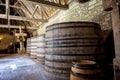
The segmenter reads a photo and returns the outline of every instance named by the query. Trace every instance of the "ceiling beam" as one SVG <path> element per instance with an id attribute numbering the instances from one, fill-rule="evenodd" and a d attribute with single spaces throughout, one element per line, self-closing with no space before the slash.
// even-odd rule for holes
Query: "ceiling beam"
<path id="1" fill-rule="evenodd" d="M 41 19 L 37 19 L 24 17 L 16 16 L 10 16 L 10 19 L 13 20 L 17 20 L 24 21 L 37 22 L 47 22 L 47 20 Z"/>
<path id="2" fill-rule="evenodd" d="M 9 7 L 20 9 L 21 9 L 21 7 L 13 5 L 9 5 Z M 6 4 L 2 3 L 0 3 L 0 6 L 6 6 Z"/>
<path id="3" fill-rule="evenodd" d="M 35 22 L 48 22 L 48 20 L 40 19 L 29 18 L 27 17 L 15 16 L 10 15 L 9 18 L 11 20 L 26 21 Z M 0 14 L 0 18 L 7 19 L 7 16 L 4 14 Z"/>
<path id="4" fill-rule="evenodd" d="M 35 17 L 34 16 L 37 10 L 40 6 L 36 5 L 34 10 L 31 16 L 31 17 Z"/>
<path id="5" fill-rule="evenodd" d="M 49 6 L 61 9 L 68 9 L 68 5 L 63 5 L 59 3 L 49 2 L 51 1 L 39 0 L 19 0 L 23 2 L 26 1 L 27 1 L 35 3 L 39 5 L 39 4 L 43 4 Z"/>
<path id="6" fill-rule="evenodd" d="M 22 29 L 26 29 L 27 28 L 28 29 L 30 29 L 35 30 L 39 28 L 31 27 L 28 26 L 25 28 L 25 26 L 18 26 L 10 25 L 10 28 L 16 28 L 16 29 L 20 27 L 22 27 Z M 8 28 L 8 25 L 6 25 L 0 24 L 0 28 Z"/>

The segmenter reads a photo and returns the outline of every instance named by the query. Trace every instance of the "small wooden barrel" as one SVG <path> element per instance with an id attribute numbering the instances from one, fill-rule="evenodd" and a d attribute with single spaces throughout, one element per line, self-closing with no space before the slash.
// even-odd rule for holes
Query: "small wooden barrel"
<path id="1" fill-rule="evenodd" d="M 114 80 L 120 80 L 120 58 L 118 57 L 119 58 L 114 58 L 113 62 L 114 66 L 113 64 L 114 70 Z"/>
<path id="2" fill-rule="evenodd" d="M 52 74 L 54 73 L 59 76 L 59 75 L 64 74 L 63 78 L 64 77 L 65 77 L 69 78 L 70 70 L 72 65 L 72 61 L 75 60 L 93 60 L 97 62 L 102 64 L 102 62 L 104 62 L 105 57 L 102 51 L 102 47 L 101 49 L 102 43 L 102 36 L 100 26 L 99 24 L 91 22 L 66 22 L 62 23 L 59 23 L 51 25 L 47 27 L 46 28 L 46 46 L 45 63 L 45 67 L 46 71 L 50 72 L 50 74 Z M 68 80 L 70 80 L 69 79 L 65 79 Z"/>
<path id="3" fill-rule="evenodd" d="M 44 64 L 45 62 L 45 34 L 44 34 L 37 36 L 37 45 L 36 43 L 37 47 L 37 59 L 40 63 Z"/>
<path id="4" fill-rule="evenodd" d="M 83 3 L 90 1 L 88 0 L 78 0 L 78 2 Z"/>
<path id="5" fill-rule="evenodd" d="M 99 78 L 98 79 L 98 74 L 96 62 L 87 60 L 81 60 L 77 61 L 73 61 L 73 68 L 72 66 L 71 71 L 70 80 L 98 80 Z"/>

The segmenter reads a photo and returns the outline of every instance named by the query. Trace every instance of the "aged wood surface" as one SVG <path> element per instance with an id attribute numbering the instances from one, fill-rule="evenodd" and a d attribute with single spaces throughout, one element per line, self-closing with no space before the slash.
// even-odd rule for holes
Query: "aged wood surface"
<path id="1" fill-rule="evenodd" d="M 116 0 L 115 0 L 111 3 L 113 3 L 112 6 L 113 6 L 112 15 L 113 31 L 114 36 L 115 48 L 115 53 L 116 57 L 120 57 L 120 14 L 118 5 L 116 4 Z"/>

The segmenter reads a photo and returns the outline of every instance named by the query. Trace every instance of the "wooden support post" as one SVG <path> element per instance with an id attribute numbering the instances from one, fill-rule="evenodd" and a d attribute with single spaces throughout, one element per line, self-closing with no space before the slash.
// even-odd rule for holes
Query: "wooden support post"
<path id="1" fill-rule="evenodd" d="M 9 19 L 10 11 L 9 0 L 6 0 L 6 14 L 8 22 L 8 27 L 10 31 L 10 17 Z"/>
<path id="2" fill-rule="evenodd" d="M 15 51 L 16 48 L 15 43 L 15 36 L 16 30 L 14 30 L 13 33 L 13 53 L 16 53 L 16 49 Z"/>
<path id="3" fill-rule="evenodd" d="M 20 40 L 20 51 L 22 51 L 22 42 Z M 21 27 L 19 27 L 19 33 L 22 33 Z"/>
<path id="4" fill-rule="evenodd" d="M 113 8 L 112 13 L 112 17 L 113 29 L 114 39 L 115 49 L 115 53 L 116 57 L 120 57 L 120 16 L 119 7 L 116 2 L 116 0 L 113 0 L 112 4 L 113 2 L 112 6 Z"/>

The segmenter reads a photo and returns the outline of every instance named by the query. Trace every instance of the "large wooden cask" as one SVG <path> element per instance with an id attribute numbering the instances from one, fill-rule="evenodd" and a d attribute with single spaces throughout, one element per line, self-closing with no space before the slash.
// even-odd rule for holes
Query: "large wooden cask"
<path id="1" fill-rule="evenodd" d="M 0 50 L 2 51 L 3 50 L 7 50 L 12 43 L 13 39 L 13 35 L 10 35 L 12 34 L 5 32 L 7 33 L 2 32 L 4 33 L 0 33 Z"/>
<path id="2" fill-rule="evenodd" d="M 101 29 L 99 24 L 91 22 L 66 22 L 62 23 L 59 23 L 51 25 L 46 27 L 46 50 L 45 63 L 45 67 L 46 71 L 53 75 L 58 76 L 56 77 L 61 79 L 59 80 L 69 80 L 70 74 L 70 69 L 72 65 L 72 61 L 75 60 L 93 60 L 101 64 L 104 60 L 104 54 L 102 52 L 102 47 L 101 49 L 102 42 Z"/>
<path id="3" fill-rule="evenodd" d="M 37 47 L 37 59 L 40 63 L 44 64 L 45 62 L 45 34 L 44 34 L 37 36 L 37 45 L 36 43 Z"/>

